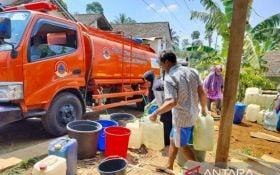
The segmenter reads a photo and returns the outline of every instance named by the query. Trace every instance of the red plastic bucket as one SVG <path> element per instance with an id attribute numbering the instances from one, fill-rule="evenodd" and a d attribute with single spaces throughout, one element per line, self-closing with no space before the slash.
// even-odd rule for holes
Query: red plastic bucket
<path id="1" fill-rule="evenodd" d="M 131 131 L 127 128 L 115 126 L 111 127 L 109 127 L 104 129 L 105 135 L 105 155 L 106 157 L 111 156 L 119 156 L 125 158 L 126 158 L 127 154 L 129 138 Z"/>

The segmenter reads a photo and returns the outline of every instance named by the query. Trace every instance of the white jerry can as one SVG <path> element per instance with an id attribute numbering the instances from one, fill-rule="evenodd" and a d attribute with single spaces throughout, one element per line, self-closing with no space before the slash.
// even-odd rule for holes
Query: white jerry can
<path id="1" fill-rule="evenodd" d="M 136 122 L 131 123 L 127 123 L 126 128 L 130 129 L 131 133 L 130 137 L 129 138 L 129 142 L 128 147 L 134 149 L 139 149 L 141 147 L 142 141 L 142 127 L 140 127 L 140 125 L 139 120 L 134 121 Z"/>
<path id="2" fill-rule="evenodd" d="M 66 175 L 66 159 L 64 158 L 53 155 L 50 155 L 35 164 L 33 168 L 32 175 Z"/>
<path id="3" fill-rule="evenodd" d="M 246 113 L 245 119 L 252 122 L 256 122 L 257 120 L 258 113 L 260 112 L 260 106 L 255 104 L 249 104 L 247 108 Z"/>
<path id="4" fill-rule="evenodd" d="M 142 133 L 143 139 L 143 143 L 147 148 L 158 151 L 163 149 L 164 147 L 164 134 L 163 123 L 161 122 L 153 122 L 148 119 L 147 119 L 142 122 L 141 123 Z"/>
<path id="5" fill-rule="evenodd" d="M 210 115 L 204 116 L 203 117 L 200 113 L 194 127 L 193 141 L 193 145 L 195 150 L 204 151 L 212 151 L 214 147 L 214 119 Z"/>

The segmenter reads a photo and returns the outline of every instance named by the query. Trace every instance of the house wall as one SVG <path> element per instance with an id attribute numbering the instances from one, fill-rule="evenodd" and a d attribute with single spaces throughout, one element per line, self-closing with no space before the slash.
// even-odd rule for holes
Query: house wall
<path id="1" fill-rule="evenodd" d="M 97 20 L 95 21 L 89 26 L 93 27 L 98 28 L 98 24 Z"/>
<path id="2" fill-rule="evenodd" d="M 154 41 L 150 41 L 147 43 L 151 45 L 149 46 L 154 49 L 158 55 L 161 51 L 168 49 L 167 48 L 167 43 L 165 39 L 155 39 Z"/>
<path id="3" fill-rule="evenodd" d="M 267 61 L 268 72 L 266 74 L 267 77 L 280 77 L 280 52 L 274 51 L 270 51 L 272 52 L 269 52 L 265 55 L 264 60 Z"/>

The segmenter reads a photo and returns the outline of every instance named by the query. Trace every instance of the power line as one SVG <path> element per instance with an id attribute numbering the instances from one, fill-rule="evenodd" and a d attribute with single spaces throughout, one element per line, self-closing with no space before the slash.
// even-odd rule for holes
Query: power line
<path id="1" fill-rule="evenodd" d="M 174 15 L 172 11 L 170 11 L 170 13 L 174 19 L 178 22 L 178 25 L 179 23 L 184 31 L 185 29 L 185 28 L 175 15 Z M 168 8 L 166 4 L 163 0 L 160 0 L 163 5 L 164 5 L 167 10 Z"/>
<path id="2" fill-rule="evenodd" d="M 147 6 L 148 7 L 150 8 L 157 14 L 161 17 L 163 17 L 155 10 L 157 9 L 154 9 L 151 5 L 150 7 L 150 3 L 149 5 L 145 0 L 142 0 Z M 164 19 L 166 20 L 165 17 Z"/>
<path id="3" fill-rule="evenodd" d="M 183 0 L 185 5 L 190 12 L 190 14 L 192 10 L 191 9 L 187 3 L 186 0 Z"/>
<path id="4" fill-rule="evenodd" d="M 146 6 L 150 8 L 150 10 L 151 8 L 153 12 L 154 12 L 160 17 L 167 21 L 169 21 L 159 13 L 157 11 L 154 7 L 150 6 L 151 5 L 144 0 L 141 1 L 145 4 L 146 4 Z M 179 29 L 179 26 L 174 26 L 178 29 Z M 179 32 L 183 33 L 182 32 L 182 31 L 179 30 Z M 183 27 L 183 29 L 184 29 L 184 28 Z"/>
<path id="5" fill-rule="evenodd" d="M 253 12 L 259 17 L 264 19 L 266 18 L 258 14 L 256 10 L 252 7 Z"/>

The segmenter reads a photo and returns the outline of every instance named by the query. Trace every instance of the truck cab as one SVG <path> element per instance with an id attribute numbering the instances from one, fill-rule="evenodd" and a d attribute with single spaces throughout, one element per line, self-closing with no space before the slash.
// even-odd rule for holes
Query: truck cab
<path id="1" fill-rule="evenodd" d="M 38 116 L 42 116 L 44 127 L 56 135 L 61 135 L 66 130 L 60 130 L 52 125 L 64 125 L 75 119 L 80 119 L 85 109 L 80 89 L 78 88 L 85 86 L 84 71 L 84 51 L 80 27 L 76 23 L 69 21 L 62 20 L 44 13 L 33 11 L 19 11 L 17 10 L 0 13 L 0 94 L 0 126 L 14 121 L 29 117 Z"/>

